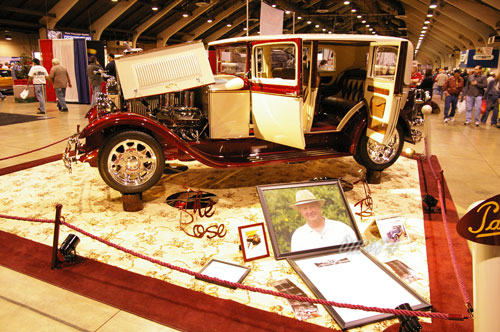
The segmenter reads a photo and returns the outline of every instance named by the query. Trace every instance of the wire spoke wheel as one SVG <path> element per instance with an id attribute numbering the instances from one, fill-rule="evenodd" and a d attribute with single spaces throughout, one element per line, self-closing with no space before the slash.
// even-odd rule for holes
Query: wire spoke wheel
<path id="1" fill-rule="evenodd" d="M 368 139 L 368 145 L 367 147 L 369 156 L 372 161 L 377 164 L 385 164 L 391 161 L 396 155 L 398 151 L 399 147 L 401 143 L 398 131 L 396 129 L 394 135 L 391 139 L 386 145 L 381 144 L 371 139 Z"/>
<path id="2" fill-rule="evenodd" d="M 124 131 L 116 134 L 108 138 L 104 144 L 103 148 L 99 153 L 99 170 L 102 177 L 109 186 L 123 193 L 136 193 L 145 191 L 157 183 L 161 177 L 164 167 L 164 153 L 159 144 L 154 138 L 147 134 L 136 131 Z"/>
<path id="3" fill-rule="evenodd" d="M 403 136 L 403 129 L 399 124 L 394 131 L 393 135 L 387 144 L 381 144 L 366 136 L 366 134 L 362 135 L 358 143 L 354 157 L 357 162 L 370 170 L 377 171 L 381 171 L 390 166 L 398 159 L 402 151 L 404 143 L 402 140 Z"/>

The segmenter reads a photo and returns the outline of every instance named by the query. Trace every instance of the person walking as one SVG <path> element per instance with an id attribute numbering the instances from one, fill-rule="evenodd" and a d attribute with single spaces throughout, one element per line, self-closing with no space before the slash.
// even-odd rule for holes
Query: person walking
<path id="1" fill-rule="evenodd" d="M 442 100 L 443 98 L 443 86 L 448 79 L 448 75 L 445 73 L 444 69 L 440 69 L 439 72 L 439 74 L 435 77 L 435 81 L 437 90 L 437 95 L 438 93 L 441 97 Z"/>
<path id="2" fill-rule="evenodd" d="M 52 67 L 49 76 L 52 82 L 55 92 L 57 99 L 57 106 L 60 112 L 67 112 L 68 110 L 65 99 L 66 89 L 69 85 L 70 89 L 72 87 L 69 75 L 66 68 L 60 64 L 60 62 L 56 57 L 52 61 L 53 66 Z"/>
<path id="3" fill-rule="evenodd" d="M 472 117 L 472 109 L 474 106 L 475 112 L 474 118 L 476 127 L 480 125 L 480 116 L 483 91 L 487 86 L 487 82 L 486 78 L 483 74 L 482 67 L 478 65 L 474 69 L 474 73 L 469 76 L 465 86 L 464 92 L 466 103 L 466 113 L 465 111 L 466 119 L 464 125 L 470 124 Z"/>
<path id="4" fill-rule="evenodd" d="M 443 91 L 445 95 L 444 117 L 444 121 L 446 124 L 449 120 L 453 124 L 455 120 L 454 117 L 458 101 L 458 98 L 462 90 L 464 85 L 464 81 L 461 76 L 461 72 L 459 69 L 455 69 L 452 77 L 447 80 L 443 86 Z M 448 113 L 450 109 L 451 104 L 451 112 L 449 115 Z"/>
<path id="5" fill-rule="evenodd" d="M 89 58 L 89 64 L 86 71 L 92 90 L 92 96 L 91 107 L 94 107 L 97 103 L 97 97 L 100 92 L 101 94 L 101 86 L 102 78 L 100 72 L 103 69 L 94 55 Z"/>
<path id="6" fill-rule="evenodd" d="M 500 92 L 500 72 L 498 72 L 493 80 L 490 81 L 488 85 L 484 95 L 486 99 L 487 104 L 486 111 L 482 116 L 481 121 L 484 125 L 486 122 L 490 111 L 492 111 L 491 125 L 500 128 L 498 121 L 499 106 Z"/>
<path id="7" fill-rule="evenodd" d="M 26 89 L 27 89 L 32 81 L 35 88 L 35 93 L 37 98 L 39 102 L 39 106 L 37 114 L 46 114 L 45 107 L 45 88 L 46 82 L 49 78 L 49 75 L 47 71 L 44 67 L 40 65 L 40 61 L 35 58 L 32 60 L 35 65 L 31 67 L 28 74 L 28 81 Z"/>

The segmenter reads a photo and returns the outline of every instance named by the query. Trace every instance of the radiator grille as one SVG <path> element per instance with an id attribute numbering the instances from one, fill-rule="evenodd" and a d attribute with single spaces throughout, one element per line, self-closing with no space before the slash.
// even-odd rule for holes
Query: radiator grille
<path id="1" fill-rule="evenodd" d="M 180 55 L 182 56 L 171 57 L 133 65 L 133 69 L 138 80 L 139 88 L 145 88 L 162 83 L 173 82 L 193 78 L 200 77 L 202 74 L 195 54 Z"/>

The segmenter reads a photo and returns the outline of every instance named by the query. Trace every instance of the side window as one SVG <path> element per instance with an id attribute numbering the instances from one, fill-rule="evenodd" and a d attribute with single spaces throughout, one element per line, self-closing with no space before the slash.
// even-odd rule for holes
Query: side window
<path id="1" fill-rule="evenodd" d="M 217 74 L 230 74 L 239 76 L 243 77 L 246 71 L 246 67 L 247 55 L 246 46 L 237 46 L 233 47 L 222 47 L 217 49 Z"/>
<path id="2" fill-rule="evenodd" d="M 289 43 L 282 43 L 284 44 L 263 45 L 259 45 L 254 48 L 254 52 L 256 64 L 255 69 L 255 78 L 269 78 L 289 80 L 296 80 L 296 59 L 297 53 L 295 44 Z"/>
<path id="3" fill-rule="evenodd" d="M 375 77 L 382 78 L 390 80 L 395 80 L 396 70 L 397 66 L 398 52 L 398 48 L 390 46 L 380 46 L 375 48 L 374 60 L 373 65 L 372 72 L 372 76 Z"/>
<path id="4" fill-rule="evenodd" d="M 323 72 L 332 72 L 336 70 L 336 54 L 334 50 L 332 48 L 328 47 L 324 47 L 320 46 L 318 49 L 318 71 Z"/>

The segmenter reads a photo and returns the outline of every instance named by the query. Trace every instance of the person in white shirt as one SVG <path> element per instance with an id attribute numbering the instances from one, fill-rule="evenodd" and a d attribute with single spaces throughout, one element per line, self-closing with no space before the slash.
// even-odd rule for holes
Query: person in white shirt
<path id="1" fill-rule="evenodd" d="M 325 203 L 325 199 L 317 199 L 311 191 L 307 190 L 299 190 L 296 194 L 296 203 L 290 206 L 298 211 L 305 219 L 306 223 L 295 230 L 291 239 L 291 250 L 292 252 L 319 248 L 355 242 L 356 238 L 355 232 L 350 226 L 340 221 L 331 220 L 323 217 L 321 209 Z"/>
<path id="2" fill-rule="evenodd" d="M 34 66 L 31 67 L 28 74 L 29 78 L 28 77 L 27 89 L 32 81 L 35 88 L 35 93 L 40 104 L 38 110 L 37 114 L 45 114 L 45 88 L 46 82 L 49 78 L 49 75 L 47 71 L 44 67 L 40 65 L 40 61 L 35 58 L 33 60 Z"/>

